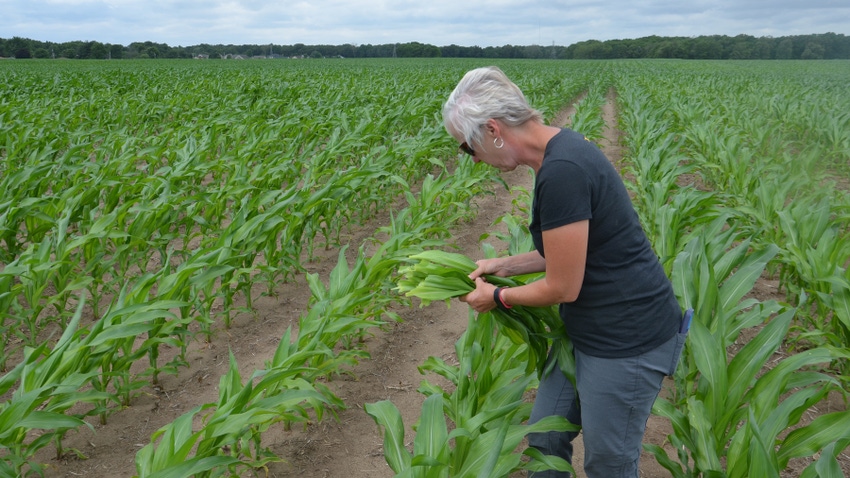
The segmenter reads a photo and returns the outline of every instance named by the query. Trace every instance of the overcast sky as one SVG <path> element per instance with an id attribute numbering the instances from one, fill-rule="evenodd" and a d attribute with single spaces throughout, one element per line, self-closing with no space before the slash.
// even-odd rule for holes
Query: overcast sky
<path id="1" fill-rule="evenodd" d="M 43 41 L 64 42 L 78 40 L 127 45 L 137 41 L 152 41 L 173 46 L 187 46 L 199 44 L 373 44 L 418 42 L 441 46 L 455 44 L 463 46 L 542 45 L 567 45 L 586 40 L 632 39 L 651 35 L 670 36 L 728 35 L 779 36 L 833 32 L 850 35 L 850 0 L 611 0 L 604 2 L 583 0 L 286 0 L 0 0 L 0 38 L 24 37 Z"/>

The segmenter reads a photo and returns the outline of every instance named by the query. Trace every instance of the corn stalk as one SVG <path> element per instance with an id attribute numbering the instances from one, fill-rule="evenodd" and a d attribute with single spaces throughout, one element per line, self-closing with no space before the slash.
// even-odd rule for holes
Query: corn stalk
<path id="1" fill-rule="evenodd" d="M 579 430 L 578 426 L 570 424 L 562 417 L 549 417 L 532 425 L 522 424 L 529 418 L 531 405 L 523 400 L 524 393 L 536 383 L 536 376 L 528 373 L 523 361 L 528 359 L 528 345 L 515 343 L 502 334 L 493 313 L 489 312 L 476 316 L 471 312 L 467 330 L 455 345 L 460 365 L 452 366 L 432 356 L 420 367 L 420 371 L 437 373 L 452 382 L 455 390 L 450 393 L 426 381 L 420 387 L 419 391 L 427 396 L 416 429 L 412 454 L 405 447 L 404 428 L 400 413 L 390 401 L 384 401 L 366 405 L 366 411 L 384 431 L 384 446 L 386 461 L 399 477 L 469 477 L 473 476 L 504 477 L 520 469 L 553 469 L 573 471 L 569 463 L 560 458 L 543 455 L 533 448 L 527 448 L 521 453 L 535 460 L 525 463 L 515 451 L 526 434 L 536 432 Z M 447 431 L 447 419 L 452 423 L 451 432 Z"/>

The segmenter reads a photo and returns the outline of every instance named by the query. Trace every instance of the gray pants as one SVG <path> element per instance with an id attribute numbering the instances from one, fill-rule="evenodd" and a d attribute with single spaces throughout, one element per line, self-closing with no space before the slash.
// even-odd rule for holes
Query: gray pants
<path id="1" fill-rule="evenodd" d="M 571 422 L 582 426 L 585 457 L 584 470 L 588 477 L 613 478 L 638 477 L 638 466 L 646 424 L 664 377 L 674 373 L 686 335 L 681 332 L 657 348 L 638 356 L 612 359 L 589 356 L 576 350 L 577 382 L 579 401 L 574 386 L 556 369 L 541 380 L 529 422 L 533 423 L 544 417 L 554 415 L 564 416 Z M 556 455 L 571 462 L 573 448 L 571 443 L 578 432 L 548 432 L 528 435 L 529 445 L 540 450 L 543 454 Z M 528 473 L 532 478 L 568 478 L 570 473 L 551 471 Z"/>

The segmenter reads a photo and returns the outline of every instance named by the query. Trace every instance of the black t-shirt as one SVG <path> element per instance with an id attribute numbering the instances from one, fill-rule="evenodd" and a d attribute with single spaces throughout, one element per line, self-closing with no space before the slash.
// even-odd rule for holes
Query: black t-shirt
<path id="1" fill-rule="evenodd" d="M 536 177 L 530 228 L 535 247 L 545 257 L 541 232 L 583 220 L 589 220 L 589 235 L 585 274 L 581 290 L 576 302 L 560 304 L 560 312 L 570 336 L 576 348 L 589 355 L 611 358 L 633 356 L 655 348 L 674 336 L 679 327 L 681 311 L 669 281 L 645 234 L 620 176 L 597 146 L 582 135 L 565 128 L 548 142 L 542 165 Z"/>

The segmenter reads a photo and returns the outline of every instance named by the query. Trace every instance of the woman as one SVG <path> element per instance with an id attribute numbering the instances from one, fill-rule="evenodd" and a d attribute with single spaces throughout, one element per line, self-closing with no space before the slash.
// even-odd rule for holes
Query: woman
<path id="1" fill-rule="evenodd" d="M 522 164 L 535 170 L 535 182 L 530 229 L 536 251 L 514 256 L 482 260 L 470 277 L 476 281 L 476 289 L 461 299 L 478 312 L 515 305 L 546 306 L 557 304 L 575 348 L 577 370 L 576 387 L 560 373 L 551 373 L 541 379 L 531 416 L 531 423 L 549 415 L 560 415 L 582 426 L 585 454 L 584 470 L 589 477 L 637 477 L 642 438 L 651 409 L 665 376 L 674 372 L 685 336 L 679 332 L 683 316 L 670 284 L 640 224 L 620 176 L 600 150 L 578 132 L 545 125 L 540 113 L 529 106 L 521 90 L 498 68 L 488 67 L 467 72 L 443 107 L 444 126 L 471 158 L 509 172 Z M 571 460 L 573 433 L 529 434 L 529 444 L 545 453 Z M 509 276 L 545 271 L 544 279 L 519 287 L 498 289 L 484 280 L 483 275 Z M 536 477 L 566 477 L 570 474 L 551 470 L 528 475 Z"/>

